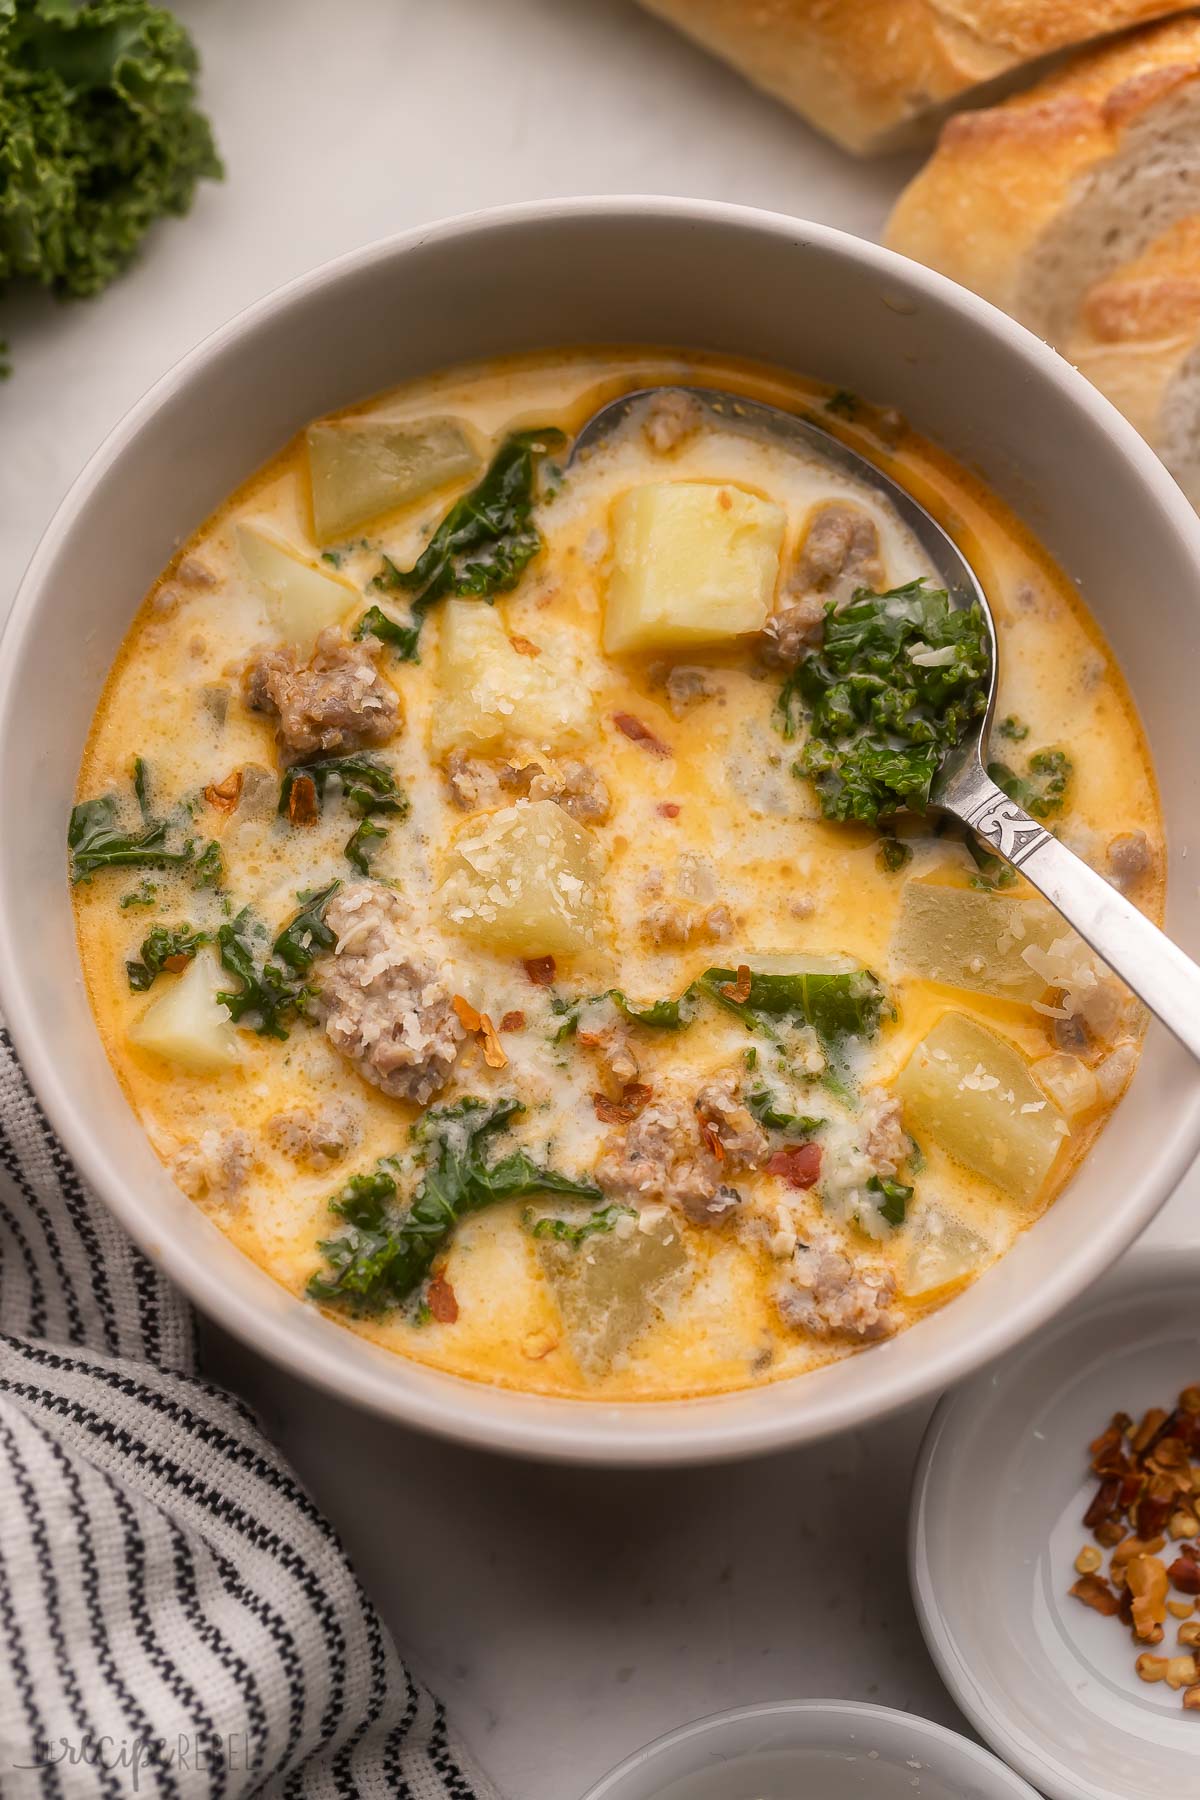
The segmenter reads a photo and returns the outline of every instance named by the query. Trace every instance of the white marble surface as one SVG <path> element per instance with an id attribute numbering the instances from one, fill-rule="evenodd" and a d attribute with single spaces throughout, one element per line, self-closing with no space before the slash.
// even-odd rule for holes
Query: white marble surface
<path id="1" fill-rule="evenodd" d="M 37 297 L 3 306 L 16 372 L 0 392 L 0 604 L 5 606 L 38 535 L 86 457 L 135 398 L 177 357 L 242 306 L 304 268 L 385 233 L 439 215 L 516 199 L 587 192 L 679 192 L 760 204 L 875 234 L 908 165 L 854 163 L 622 0 L 208 0 L 177 0 L 206 58 L 205 94 L 230 172 L 226 185 L 206 188 L 190 221 L 161 228 L 144 263 L 97 302 L 61 309 Z M 509 1800 L 572 1800 L 630 1748 L 687 1718 L 740 1702 L 798 1694 L 872 1698 L 955 1723 L 911 1616 L 903 1561 L 907 1486 L 923 1418 L 914 1415 L 801 1455 L 713 1471 L 600 1475 L 503 1463 L 383 1428 L 272 1371 L 240 1347 L 209 1334 L 210 1366 L 256 1404 L 342 1532 L 406 1653 L 439 1690 Z M 1153 1230 L 1160 1239 L 1200 1242 L 1200 1181 L 1194 1172 Z"/>

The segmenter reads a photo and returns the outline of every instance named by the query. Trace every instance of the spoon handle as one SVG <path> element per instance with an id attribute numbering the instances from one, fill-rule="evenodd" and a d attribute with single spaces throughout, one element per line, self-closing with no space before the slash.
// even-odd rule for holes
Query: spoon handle
<path id="1" fill-rule="evenodd" d="M 1200 1056 L 1200 967 L 1104 879 L 1024 811 L 977 766 L 963 772 L 941 803 L 1024 875 L 1198 1060 Z"/>

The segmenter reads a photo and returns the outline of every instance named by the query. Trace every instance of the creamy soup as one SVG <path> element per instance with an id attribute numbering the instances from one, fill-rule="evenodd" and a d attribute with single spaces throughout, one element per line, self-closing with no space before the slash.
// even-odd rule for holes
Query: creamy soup
<path id="1" fill-rule="evenodd" d="M 1103 1125 L 1134 1069 L 1144 1022 L 1127 994 L 1021 880 L 925 806 L 938 755 L 985 705 L 980 620 L 947 607 L 916 544 L 876 492 L 703 410 L 683 387 L 729 388 L 817 418 L 895 476 L 950 529 L 978 571 L 996 612 L 1003 672 L 990 751 L 1002 783 L 1154 917 L 1160 909 L 1164 853 L 1153 771 L 1122 677 L 1070 583 L 991 494 L 893 415 L 853 396 L 742 363 L 650 351 L 586 351 L 452 369 L 309 428 L 197 532 L 145 599 L 108 681 L 84 756 L 70 837 L 80 950 L 97 1022 L 129 1101 L 174 1180 L 238 1246 L 283 1286 L 395 1353 L 471 1378 L 601 1401 L 704 1394 L 792 1376 L 888 1337 L 962 1290 L 1040 1216 Z M 572 437 L 601 403 L 637 389 L 674 384 L 573 464 Z"/>

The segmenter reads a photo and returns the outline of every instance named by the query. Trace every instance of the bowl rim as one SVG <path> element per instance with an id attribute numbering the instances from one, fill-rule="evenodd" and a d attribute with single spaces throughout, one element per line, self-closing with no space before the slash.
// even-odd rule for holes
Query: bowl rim
<path id="1" fill-rule="evenodd" d="M 874 1723 L 887 1731 L 904 1732 L 913 1738 L 951 1748 L 975 1776 L 988 1778 L 990 1792 L 980 1800 L 1038 1800 L 1032 1788 L 993 1753 L 952 1728 L 917 1713 L 870 1702 L 818 1697 L 754 1703 L 701 1717 L 664 1734 L 632 1753 L 584 1794 L 580 1800 L 622 1800 L 621 1787 L 628 1777 L 651 1772 L 654 1764 L 677 1746 L 719 1737 L 732 1726 L 750 1720 L 825 1718 L 849 1725 Z M 719 1746 L 708 1746 L 707 1756 L 719 1754 Z"/>
<path id="2" fill-rule="evenodd" d="M 1012 1366 L 1035 1354 L 1042 1335 L 1070 1333 L 1072 1315 L 1093 1317 L 1122 1306 L 1128 1300 L 1166 1286 L 1194 1283 L 1200 1272 L 1200 1243 L 1183 1246 L 1142 1245 L 1062 1316 L 1050 1319 L 985 1372 L 980 1372 L 943 1396 L 926 1426 L 913 1469 L 907 1532 L 908 1579 L 913 1608 L 927 1649 L 942 1682 L 957 1707 L 997 1757 L 1017 1771 L 1048 1800 L 1108 1800 L 1111 1789 L 1103 1793 L 1089 1782 L 1085 1790 L 1076 1772 L 1065 1782 L 1061 1766 L 1043 1756 L 1037 1739 L 1019 1729 L 1000 1689 L 995 1704 L 958 1651 L 935 1587 L 927 1551 L 927 1498 L 936 1463 L 959 1419 L 970 1412 L 978 1384 L 985 1379 L 990 1390 L 998 1389 L 1013 1372 Z"/>
<path id="3" fill-rule="evenodd" d="M 780 1405 L 754 1418 L 738 1414 L 735 1402 L 762 1389 L 691 1400 L 608 1402 L 536 1395 L 445 1375 L 440 1384 L 395 1379 L 406 1360 L 381 1350 L 349 1367 L 324 1354 L 322 1341 L 295 1328 L 299 1298 L 271 1313 L 254 1310 L 244 1294 L 225 1284 L 218 1262 L 177 1243 L 145 1193 L 127 1181 L 101 1141 L 87 1132 L 53 1054 L 53 1032 L 39 1016 L 7 909 L 0 903 L 0 1008 L 26 1075 L 78 1170 L 125 1230 L 202 1312 L 271 1361 L 336 1395 L 383 1417 L 476 1447 L 547 1460 L 629 1466 L 708 1462 L 754 1456 L 821 1439 L 927 1399 L 945 1386 L 945 1371 L 932 1357 L 881 1377 L 867 1389 L 791 1410 Z M 424 247 L 472 237 L 484 241 L 511 228 L 584 222 L 710 224 L 805 244 L 854 266 L 862 278 L 884 280 L 1007 341 L 1019 359 L 1116 445 L 1132 472 L 1200 571 L 1200 522 L 1162 463 L 1110 403 L 1048 345 L 994 307 L 936 272 L 837 228 L 741 204 L 653 195 L 600 195 L 515 203 L 419 225 L 352 250 L 293 278 L 221 324 L 156 380 L 96 448 L 53 514 L 24 573 L 0 640 L 0 741 L 16 699 L 16 668 L 46 598 L 45 576 L 94 494 L 156 411 L 219 364 L 225 353 L 316 293 Z M 1168 1141 L 1160 1144 L 1139 1188 L 1021 1299 L 986 1322 L 955 1358 L 954 1379 L 963 1380 L 1048 1321 L 1110 1266 L 1159 1210 L 1200 1150 L 1199 1105 Z M 657 1414 L 657 1430 L 645 1431 L 644 1420 Z"/>

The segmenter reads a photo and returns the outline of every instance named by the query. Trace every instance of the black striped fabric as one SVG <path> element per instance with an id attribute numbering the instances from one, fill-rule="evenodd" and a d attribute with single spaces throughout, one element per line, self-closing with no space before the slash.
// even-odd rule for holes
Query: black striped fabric
<path id="1" fill-rule="evenodd" d="M 229 1799 L 258 1794 L 288 1800 L 498 1800 L 449 1736 L 442 1707 L 410 1674 L 361 1588 L 335 1534 L 240 1402 L 197 1375 L 192 1321 L 186 1306 L 83 1186 L 19 1070 L 7 1033 L 0 1031 L 0 1795 L 5 1800 Z"/>

